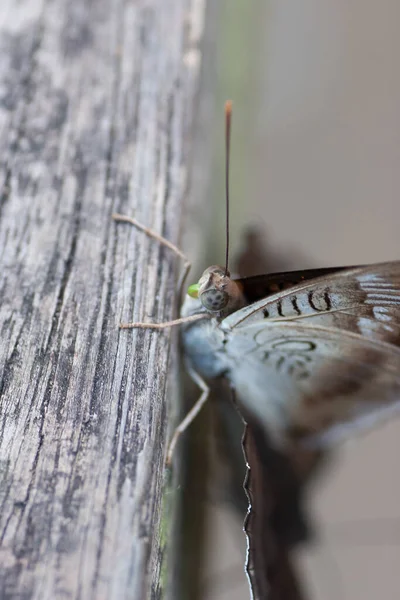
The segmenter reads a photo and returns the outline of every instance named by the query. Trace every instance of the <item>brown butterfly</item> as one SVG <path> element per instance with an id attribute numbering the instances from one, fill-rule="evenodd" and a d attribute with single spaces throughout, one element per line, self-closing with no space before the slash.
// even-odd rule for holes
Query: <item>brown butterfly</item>
<path id="1" fill-rule="evenodd" d="M 235 280 L 230 277 L 226 261 L 226 267 L 213 266 L 205 270 L 198 283 L 190 287 L 182 309 L 182 318 L 163 324 L 128 323 L 123 328 L 159 328 L 183 323 L 182 338 L 189 372 L 202 391 L 200 399 L 176 430 L 168 454 L 169 462 L 179 435 L 191 422 L 207 400 L 210 382 L 215 378 L 223 377 L 229 380 L 246 421 L 253 422 L 267 434 L 273 448 L 284 454 L 294 441 L 310 451 L 326 448 L 355 430 L 370 426 L 400 410 L 400 261 L 350 268 L 320 269 L 258 276 Z M 226 108 L 227 172 L 227 206 L 228 197 L 230 106 Z M 182 256 L 181 252 L 168 242 L 140 226 L 144 230 Z M 134 220 L 114 214 L 115 220 L 124 220 L 139 226 Z"/>
<path id="2" fill-rule="evenodd" d="M 186 325 L 183 337 L 186 355 L 198 374 L 206 379 L 223 376 L 230 380 L 240 404 L 275 438 L 277 446 L 283 445 L 286 434 L 304 439 L 311 446 L 326 446 L 343 437 L 349 429 L 368 426 L 400 409 L 400 261 L 349 269 L 306 271 L 235 280 L 231 280 L 220 267 L 210 267 L 200 279 L 199 299 L 187 298 L 182 310 L 184 317 L 208 313 L 212 318 Z M 278 292 L 268 295 L 267 289 L 282 288 Z M 263 299 L 254 301 L 259 292 Z"/>

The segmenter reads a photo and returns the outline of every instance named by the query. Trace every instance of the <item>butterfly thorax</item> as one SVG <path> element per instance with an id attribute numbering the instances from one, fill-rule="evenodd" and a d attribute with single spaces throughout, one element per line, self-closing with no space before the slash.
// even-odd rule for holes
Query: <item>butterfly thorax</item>
<path id="1" fill-rule="evenodd" d="M 204 271 L 198 283 L 190 287 L 181 311 L 181 317 L 202 313 L 210 317 L 184 326 L 182 330 L 182 336 L 186 354 L 193 367 L 207 379 L 226 374 L 229 368 L 224 347 L 225 334 L 218 325 L 222 319 L 244 306 L 245 302 L 240 286 L 233 281 L 223 268 L 218 266 L 212 266 Z"/>
<path id="2" fill-rule="evenodd" d="M 181 329 L 182 342 L 185 349 L 185 357 L 193 368 L 204 377 L 208 379 L 219 376 L 226 372 L 226 358 L 221 350 L 224 348 L 224 340 L 225 334 L 219 327 L 219 318 L 210 316 L 210 318 L 183 325 Z M 187 294 L 181 309 L 181 316 L 186 317 L 201 313 L 209 314 L 201 303 L 200 299 L 191 297 Z"/>

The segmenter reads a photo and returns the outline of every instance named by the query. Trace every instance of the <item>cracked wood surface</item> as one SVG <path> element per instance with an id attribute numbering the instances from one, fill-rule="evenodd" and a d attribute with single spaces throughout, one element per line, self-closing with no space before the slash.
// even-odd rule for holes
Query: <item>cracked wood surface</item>
<path id="1" fill-rule="evenodd" d="M 171 333 L 118 331 L 119 321 L 151 319 L 160 321 L 174 317 L 177 291 L 176 282 L 183 263 L 173 254 L 131 227 L 111 221 L 112 211 L 133 215 L 177 244 L 187 183 L 190 133 L 200 60 L 204 0 L 99 0 L 85 3 L 78 0 L 2 0 L 0 8 L 0 402 L 1 427 L 0 448 L 1 501 L 0 598 L 119 598 L 158 598 L 162 595 L 160 576 L 165 547 L 160 535 L 163 460 L 166 440 L 167 407 L 165 394 Z"/>

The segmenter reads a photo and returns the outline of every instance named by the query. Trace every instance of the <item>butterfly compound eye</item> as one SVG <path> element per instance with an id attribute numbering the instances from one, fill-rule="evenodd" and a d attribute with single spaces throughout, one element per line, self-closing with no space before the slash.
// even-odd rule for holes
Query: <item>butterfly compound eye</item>
<path id="1" fill-rule="evenodd" d="M 236 284 L 230 278 L 229 273 L 227 274 L 224 268 L 219 266 L 212 266 L 204 271 L 198 285 L 198 297 L 204 307 L 207 311 L 216 313 L 224 311 L 225 315 L 237 309 L 237 293 Z M 190 296 L 192 291 L 191 289 Z"/>
<path id="2" fill-rule="evenodd" d="M 212 288 L 205 291 L 199 295 L 201 302 L 206 309 L 211 312 L 216 312 L 220 311 L 225 308 L 228 303 L 229 297 L 227 293 L 219 289 Z"/>

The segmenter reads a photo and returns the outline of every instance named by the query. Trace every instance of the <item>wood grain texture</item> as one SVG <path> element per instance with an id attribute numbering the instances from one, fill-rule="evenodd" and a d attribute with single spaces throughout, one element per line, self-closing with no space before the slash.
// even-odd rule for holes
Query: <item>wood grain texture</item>
<path id="1" fill-rule="evenodd" d="M 0 449 L 1 496 L 0 594 L 1 598 L 130 598 L 137 599 L 161 597 L 160 573 L 164 548 L 160 535 L 161 506 L 167 415 L 165 389 L 171 333 L 118 330 L 120 320 L 165 320 L 174 316 L 180 260 L 129 225 L 117 225 L 110 219 L 113 211 L 130 214 L 177 244 L 187 183 L 191 122 L 200 61 L 200 46 L 204 0 L 99 0 L 90 3 L 77 0 L 4 0 L 0 7 L 0 404 L 1 426 Z"/>

